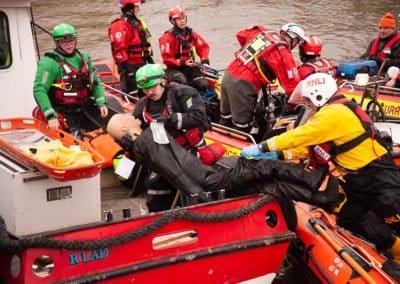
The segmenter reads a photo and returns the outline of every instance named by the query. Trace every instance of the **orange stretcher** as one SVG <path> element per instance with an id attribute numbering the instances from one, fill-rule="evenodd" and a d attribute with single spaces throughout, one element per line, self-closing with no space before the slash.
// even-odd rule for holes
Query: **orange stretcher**
<path id="1" fill-rule="evenodd" d="M 37 168 L 48 176 L 60 181 L 64 181 L 92 177 L 98 174 L 101 170 L 105 159 L 89 145 L 62 130 L 50 130 L 45 123 L 34 118 L 6 118 L 0 120 L 0 148 L 16 159 L 26 164 Z M 66 147 L 73 147 L 90 153 L 93 161 L 90 165 L 71 167 L 56 167 L 45 163 L 28 154 L 21 149 L 25 146 L 39 146 L 45 143 L 57 139 Z"/>

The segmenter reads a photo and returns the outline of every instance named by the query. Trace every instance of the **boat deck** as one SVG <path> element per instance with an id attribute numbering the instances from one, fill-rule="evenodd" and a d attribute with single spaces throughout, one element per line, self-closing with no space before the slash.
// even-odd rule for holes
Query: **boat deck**
<path id="1" fill-rule="evenodd" d="M 123 219 L 123 209 L 129 208 L 131 211 L 131 215 L 132 217 L 141 215 L 147 212 L 145 208 L 146 208 L 144 196 L 132 197 L 130 195 L 130 189 L 122 185 L 114 173 L 112 168 L 102 169 L 101 176 L 101 208 L 103 213 L 102 220 L 105 221 L 107 217 L 106 211 L 112 212 L 113 220 L 114 221 Z"/>

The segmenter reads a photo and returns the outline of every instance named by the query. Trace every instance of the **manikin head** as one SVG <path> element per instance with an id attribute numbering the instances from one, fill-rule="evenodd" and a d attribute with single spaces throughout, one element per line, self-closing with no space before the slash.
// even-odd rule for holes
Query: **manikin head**
<path id="1" fill-rule="evenodd" d="M 119 140 L 126 134 L 130 134 L 133 140 L 142 133 L 141 124 L 141 120 L 134 118 L 131 114 L 125 113 L 122 114 L 116 114 L 111 117 L 107 125 L 107 131 L 114 139 Z"/>

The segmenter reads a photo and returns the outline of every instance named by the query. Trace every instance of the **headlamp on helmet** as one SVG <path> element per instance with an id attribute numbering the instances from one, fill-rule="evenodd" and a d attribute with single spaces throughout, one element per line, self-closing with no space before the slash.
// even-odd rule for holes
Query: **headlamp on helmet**
<path id="1" fill-rule="evenodd" d="M 147 64 L 138 69 L 136 73 L 136 81 L 137 87 L 141 89 L 145 89 L 150 88 L 158 84 L 161 84 L 163 79 L 165 75 L 165 73 L 163 69 L 160 64 Z"/>

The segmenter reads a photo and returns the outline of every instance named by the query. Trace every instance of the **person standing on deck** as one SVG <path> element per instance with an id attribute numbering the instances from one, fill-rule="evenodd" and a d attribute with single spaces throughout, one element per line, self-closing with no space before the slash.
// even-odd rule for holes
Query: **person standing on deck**
<path id="1" fill-rule="evenodd" d="M 382 71 L 385 73 L 390 66 L 395 66 L 400 67 L 400 35 L 396 29 L 396 21 L 391 13 L 387 12 L 380 20 L 378 26 L 378 37 L 372 40 L 369 45 L 366 51 L 360 58 L 363 59 L 375 60 L 379 68 L 385 61 L 385 65 Z"/>
<path id="2" fill-rule="evenodd" d="M 55 26 L 52 32 L 53 37 L 56 47 L 52 52 L 48 53 L 40 60 L 35 77 L 33 91 L 35 99 L 38 105 L 33 112 L 33 116 L 47 122 L 50 129 L 63 129 L 77 136 L 80 134 L 80 129 L 91 130 L 98 128 L 98 125 L 89 122 L 88 116 L 98 121 L 108 115 L 108 110 L 104 93 L 103 88 L 92 63 L 89 54 L 76 48 L 77 42 L 77 33 L 74 27 L 68 24 L 63 23 Z"/>
<path id="3" fill-rule="evenodd" d="M 235 55 L 235 59 L 230 63 L 222 79 L 221 100 L 221 118 L 220 123 L 228 125 L 233 124 L 234 127 L 241 131 L 250 132 L 254 123 L 254 110 L 256 106 L 259 91 L 267 86 L 277 78 L 280 84 L 285 90 L 288 98 L 300 79 L 297 70 L 296 62 L 292 55 L 291 50 L 304 40 L 305 33 L 303 29 L 294 23 L 287 23 L 281 29 L 280 34 L 267 29 L 260 25 L 239 31 L 236 36 L 241 48 Z"/>
<path id="4" fill-rule="evenodd" d="M 151 40 L 151 36 L 148 28 L 144 21 L 138 17 L 142 1 L 143 0 L 120 0 L 120 4 L 122 14 L 120 18 L 114 20 L 109 27 L 108 32 L 109 39 L 111 43 L 112 56 L 118 67 L 118 71 L 120 78 L 121 90 L 126 93 L 140 97 L 144 94 L 137 94 L 137 87 L 135 81 L 135 76 L 136 72 L 139 68 L 147 63 L 154 63 L 152 56 Z"/>
<path id="5" fill-rule="evenodd" d="M 187 14 L 184 8 L 176 6 L 169 10 L 169 20 L 173 27 L 173 28 L 165 32 L 159 39 L 160 50 L 163 62 L 167 67 L 166 73 L 168 80 L 179 83 L 190 85 L 202 92 L 206 92 L 210 85 L 204 76 L 201 70 L 195 63 L 196 55 L 199 57 L 201 64 L 208 65 L 210 64 L 209 58 L 210 48 L 208 43 L 196 32 L 191 28 L 187 26 Z"/>
<path id="6" fill-rule="evenodd" d="M 298 72 L 301 79 L 302 80 L 314 73 L 320 72 L 329 74 L 335 78 L 336 78 L 336 70 L 337 66 L 330 61 L 326 59 L 321 58 L 322 42 L 320 38 L 316 36 L 305 36 L 304 42 L 299 45 L 299 56 L 302 63 L 298 68 Z"/>
<path id="7" fill-rule="evenodd" d="M 297 104 L 304 103 L 315 111 L 314 115 L 303 125 L 255 145 L 244 148 L 241 152 L 241 157 L 255 157 L 265 155 L 265 158 L 274 159 L 281 157 L 297 159 L 290 150 L 303 148 L 309 159 L 310 168 L 317 168 L 333 163 L 341 176 L 341 184 L 346 196 L 342 203 L 336 208 L 337 218 L 337 224 L 363 236 L 375 243 L 379 249 L 387 250 L 392 256 L 394 261 L 400 264 L 400 173 L 391 156 L 368 115 L 354 102 L 337 93 L 338 89 L 335 80 L 329 75 L 325 73 L 316 73 L 309 76 L 299 84 L 299 92 L 295 91 L 290 101 Z"/>

